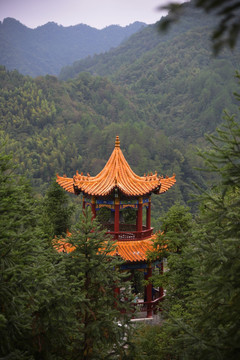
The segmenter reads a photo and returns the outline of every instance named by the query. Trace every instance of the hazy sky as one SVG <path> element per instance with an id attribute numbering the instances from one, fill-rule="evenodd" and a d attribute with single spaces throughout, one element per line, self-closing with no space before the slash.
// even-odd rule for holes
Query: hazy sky
<path id="1" fill-rule="evenodd" d="M 168 4 L 170 0 L 0 0 L 0 21 L 7 17 L 15 18 L 28 27 L 33 28 L 45 24 L 50 21 L 54 21 L 60 25 L 67 26 L 83 23 L 99 29 L 112 24 L 116 24 L 125 26 L 136 21 L 141 21 L 150 24 L 154 23 L 159 20 L 164 13 L 156 9 L 160 6 Z M 184 2 L 184 0 L 177 0 L 180 2 Z"/>

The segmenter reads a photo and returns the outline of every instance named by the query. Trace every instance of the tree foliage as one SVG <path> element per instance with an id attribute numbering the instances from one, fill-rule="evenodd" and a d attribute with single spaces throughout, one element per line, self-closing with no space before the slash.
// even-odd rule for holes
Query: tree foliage
<path id="1" fill-rule="evenodd" d="M 73 205 L 69 205 L 69 197 L 65 191 L 57 184 L 55 178 L 50 185 L 44 198 L 42 205 L 42 227 L 44 231 L 48 238 L 52 240 L 56 236 L 60 236 L 66 234 L 69 230 L 71 226 L 71 219 L 74 209 Z"/>
<path id="2" fill-rule="evenodd" d="M 110 253 L 114 250 L 115 245 L 112 239 L 106 237 L 105 231 L 101 231 L 100 227 L 96 221 L 92 221 L 92 215 L 91 210 L 87 208 L 76 227 L 75 231 L 71 235 L 66 241 L 75 249 L 67 255 L 64 255 L 64 262 L 69 283 L 69 290 L 71 295 L 74 313 L 79 325 L 79 335 L 72 342 L 72 350 L 73 356 L 83 360 L 92 359 L 109 359 L 124 358 L 130 325 L 128 316 L 121 315 L 120 310 L 129 309 L 129 305 L 126 300 L 125 303 L 121 303 L 119 297 L 115 295 L 114 290 L 116 286 L 120 287 L 124 289 L 121 296 L 127 298 L 128 283 L 124 283 L 125 276 L 119 272 L 119 268 L 122 262 L 116 257 L 112 257 Z"/>
<path id="3" fill-rule="evenodd" d="M 187 250 L 189 245 L 193 224 L 192 216 L 189 209 L 179 204 L 174 204 L 164 216 L 160 218 L 161 226 L 161 232 L 157 234 L 154 244 L 155 251 L 149 256 L 152 257 L 157 256 L 167 260 L 167 270 L 160 276 L 153 276 L 152 280 L 155 286 L 162 286 L 166 292 L 166 299 L 164 302 L 164 307 L 173 311 L 175 306 L 179 306 L 183 307 L 185 299 L 189 290 L 189 280 L 192 270 L 192 265 L 187 253 Z"/>
<path id="4" fill-rule="evenodd" d="M 67 297 L 66 282 L 64 278 L 64 270 L 61 265 L 56 263 L 56 256 L 52 249 L 48 247 L 38 226 L 36 206 L 32 192 L 28 184 L 15 173 L 10 156 L 4 153 L 4 143 L 1 143 L 0 164 L 0 252 L 0 281 L 0 316 L 1 338 L 0 355 L 5 358 L 18 359 L 46 359 L 55 356 L 59 359 L 65 358 L 63 349 L 68 342 L 68 324 L 71 319 L 71 313 L 66 305 Z"/>
<path id="5" fill-rule="evenodd" d="M 188 233 L 186 245 L 181 250 L 175 258 L 169 253 L 169 270 L 164 277 L 166 281 L 165 286 L 167 290 L 166 301 L 170 301 L 170 308 L 166 307 L 165 318 L 163 325 L 159 330 L 156 340 L 160 344 L 154 354 L 149 350 L 150 356 L 158 355 L 160 359 L 235 359 L 239 357 L 239 335 L 240 285 L 238 276 L 240 263 L 239 258 L 239 203 L 240 199 L 239 164 L 240 121 L 226 112 L 224 125 L 217 129 L 216 135 L 208 136 L 210 147 L 208 151 L 199 151 L 205 163 L 203 170 L 216 173 L 217 176 L 209 189 L 202 191 L 202 195 L 198 198 L 200 207 L 198 215 Z M 144 341 L 139 334 L 136 339 L 138 346 L 142 346 Z M 171 210 L 167 224 L 171 220 Z M 182 238 L 181 233 L 176 237 Z"/>
<path id="6" fill-rule="evenodd" d="M 96 221 L 91 222 L 91 212 L 86 211 L 72 235 L 67 241 L 75 247 L 74 251 L 68 254 L 57 252 L 55 247 L 46 240 L 46 233 L 42 232 L 39 217 L 41 203 L 38 203 L 26 181 L 16 175 L 9 155 L 6 155 L 2 145 L 0 155 L 0 290 L 0 328 L 1 332 L 0 357 L 19 360 L 34 359 L 54 359 L 58 360 L 89 359 L 110 359 L 125 358 L 130 329 L 128 316 L 122 315 L 120 311 L 128 309 L 128 302 L 122 303 L 120 297 L 115 296 L 114 291 L 115 286 L 128 288 L 128 283 L 124 282 L 125 276 L 120 273 L 119 268 L 122 262 L 111 256 L 115 244 L 106 238 L 105 232 L 99 230 L 99 226 Z M 58 209 L 59 218 L 63 209 L 56 207 L 53 212 L 56 217 Z M 54 186 L 51 190 L 51 196 L 56 195 L 56 190 Z"/>
<path id="7" fill-rule="evenodd" d="M 181 339 L 185 342 L 184 350 L 188 359 L 194 355 L 196 359 L 202 359 L 207 357 L 211 359 L 235 359 L 239 357 L 239 324 L 238 315 L 240 307 L 240 286 L 238 276 L 240 263 L 239 262 L 239 200 L 240 189 L 239 174 L 239 155 L 240 123 L 226 112 L 226 123 L 217 130 L 217 135 L 209 137 L 211 145 L 211 152 L 201 154 L 206 162 L 206 170 L 217 172 L 220 182 L 212 187 L 211 191 L 203 193 L 201 201 L 202 209 L 198 226 L 194 235 L 194 244 L 192 250 L 196 260 L 195 269 L 193 277 L 193 292 L 189 299 L 188 306 L 191 316 L 190 321 L 182 326 L 185 332 Z"/>
<path id="8" fill-rule="evenodd" d="M 189 3 L 193 6 L 197 8 L 203 9 L 208 15 L 211 14 L 215 16 L 217 20 L 212 33 L 212 38 L 213 48 L 216 54 L 226 45 L 233 49 L 236 45 L 239 34 L 240 28 L 240 2 L 237 0 L 193 0 Z M 161 21 L 159 25 L 161 30 L 166 30 L 172 22 L 177 21 L 186 7 L 190 5 L 186 3 L 181 5 L 177 2 L 173 2 L 168 5 L 160 8 L 161 9 L 169 10 L 170 12 L 169 16 L 165 18 Z"/>

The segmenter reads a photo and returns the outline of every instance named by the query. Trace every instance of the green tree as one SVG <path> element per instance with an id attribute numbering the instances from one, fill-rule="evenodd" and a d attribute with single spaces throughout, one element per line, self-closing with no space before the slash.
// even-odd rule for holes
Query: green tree
<path id="1" fill-rule="evenodd" d="M 76 227 L 75 231 L 71 235 L 66 241 L 72 247 L 73 251 L 64 256 L 63 260 L 66 267 L 67 277 L 70 289 L 69 289 L 74 307 L 74 314 L 79 324 L 79 335 L 73 340 L 72 347 L 73 358 L 85 360 L 94 359 L 112 359 L 119 358 L 124 359 L 126 349 L 125 348 L 128 337 L 128 332 L 130 328 L 128 316 L 121 315 L 120 309 L 129 308 L 128 303 L 121 303 L 119 298 L 114 292 L 115 286 L 128 289 L 128 283 L 123 282 L 124 275 L 118 270 L 122 262 L 116 257 L 112 257 L 111 254 L 115 247 L 115 245 L 112 240 L 106 237 L 105 231 L 100 231 L 100 227 L 96 220 L 92 220 L 91 210 L 87 208 Z"/>
<path id="2" fill-rule="evenodd" d="M 154 242 L 155 251 L 149 255 L 151 259 L 157 258 L 166 259 L 166 268 L 163 274 L 154 274 L 151 280 L 155 286 L 162 286 L 165 291 L 165 298 L 162 305 L 163 311 L 161 316 L 163 323 L 154 327 L 145 325 L 136 331 L 134 335 L 134 342 L 138 352 L 142 356 L 133 355 L 133 359 L 165 360 L 170 359 L 177 359 L 178 351 L 174 345 L 174 338 L 179 334 L 179 330 L 173 327 L 172 319 L 184 315 L 187 319 L 186 304 L 186 300 L 189 295 L 191 284 L 191 276 L 193 269 L 193 262 L 188 253 L 189 244 L 194 223 L 188 208 L 178 203 L 171 207 L 165 215 L 160 218 L 161 228 L 162 232 L 158 234 Z"/>
<path id="3" fill-rule="evenodd" d="M 240 199 L 240 149 L 239 145 L 240 137 L 240 123 L 227 113 L 225 115 L 226 122 L 221 128 L 217 129 L 217 135 L 207 137 L 211 144 L 211 150 L 201 154 L 206 163 L 206 170 L 217 173 L 220 181 L 213 186 L 210 190 L 203 193 L 201 200 L 201 214 L 199 218 L 199 224 L 194 233 L 191 254 L 195 257 L 194 273 L 192 278 L 193 284 L 193 291 L 188 300 L 187 308 L 191 315 L 187 322 L 179 322 L 179 327 L 184 331 L 184 335 L 179 337 L 183 344 L 182 348 L 185 358 L 206 359 L 234 359 L 239 358 L 240 354 L 239 342 L 240 338 L 239 324 L 240 298 L 240 283 L 238 274 L 240 270 L 240 234 L 239 219 L 240 213 L 239 209 Z"/>
<path id="4" fill-rule="evenodd" d="M 170 309 L 176 305 L 184 306 L 184 302 L 189 286 L 189 280 L 192 269 L 192 264 L 188 257 L 187 251 L 191 235 L 193 224 L 192 216 L 188 207 L 186 207 L 177 203 L 171 207 L 167 213 L 162 217 L 160 218 L 161 226 L 161 233 L 158 234 L 154 243 L 154 247 L 158 252 L 150 255 L 151 257 L 156 255 L 166 259 L 168 271 L 163 274 L 153 277 L 153 282 L 155 286 L 162 286 L 166 291 L 165 308 Z"/>
<path id="5" fill-rule="evenodd" d="M 0 163 L 0 251 L 1 271 L 0 304 L 1 350 L 1 355 L 5 356 L 9 354 L 13 356 L 21 358 L 22 351 L 19 348 L 19 339 L 27 334 L 27 325 L 31 323 L 30 319 L 31 313 L 24 310 L 24 301 L 17 296 L 22 293 L 21 288 L 21 277 L 17 277 L 17 273 L 26 275 L 24 270 L 25 266 L 24 261 L 26 255 L 27 247 L 32 248 L 32 242 L 29 238 L 29 233 L 32 229 L 31 222 L 32 218 L 29 213 L 29 203 L 26 198 L 22 195 L 24 191 L 24 185 L 17 184 L 12 173 L 12 164 L 10 164 L 11 157 L 6 155 L 3 150 L 5 144 L 1 144 Z M 18 256 L 21 259 L 19 264 Z"/>
<path id="6" fill-rule="evenodd" d="M 57 184 L 55 178 L 50 185 L 45 196 L 43 201 L 42 214 L 42 226 L 46 235 L 52 240 L 55 236 L 59 236 L 66 233 L 70 228 L 71 224 L 71 218 L 74 210 L 74 206 L 70 204 L 69 197 L 65 191 Z"/>
<path id="7" fill-rule="evenodd" d="M 66 359 L 65 355 L 69 338 L 68 328 L 72 328 L 71 303 L 68 297 L 67 285 L 64 274 L 64 269 L 58 258 L 58 254 L 43 240 L 43 236 L 37 225 L 36 206 L 31 189 L 25 180 L 16 175 L 10 156 L 5 154 L 4 149 L 5 144 L 1 142 L 0 163 L 0 329 L 1 333 L 0 352 L 0 358 L 19 359 Z"/>
<path id="8" fill-rule="evenodd" d="M 184 311 L 170 312 L 169 320 L 164 324 L 162 332 L 167 334 L 171 341 L 171 358 L 197 359 L 237 359 L 240 355 L 239 341 L 240 337 L 239 324 L 240 298 L 240 284 L 238 274 L 240 270 L 240 245 L 239 209 L 240 199 L 240 166 L 239 162 L 240 152 L 239 142 L 240 138 L 240 122 L 225 112 L 225 122 L 222 127 L 217 129 L 217 134 L 208 137 L 211 147 L 208 151 L 199 153 L 205 161 L 205 171 L 213 172 L 217 174 L 216 180 L 209 190 L 204 191 L 199 199 L 200 203 L 200 213 L 192 230 L 189 244 L 185 250 L 192 265 L 192 271 L 190 275 L 189 288 L 184 301 Z"/>
<path id="9" fill-rule="evenodd" d="M 199 153 L 205 162 L 204 171 L 216 173 L 215 180 L 210 189 L 203 192 L 199 198 L 200 212 L 190 231 L 188 243 L 185 248 L 181 248 L 180 262 L 171 262 L 172 253 L 169 257 L 169 267 L 168 286 L 166 299 L 168 302 L 169 297 L 168 292 L 175 295 L 170 303 L 171 307 L 167 312 L 167 318 L 158 330 L 154 347 L 149 347 L 146 356 L 151 359 L 205 359 L 214 360 L 239 358 L 240 352 L 239 342 L 240 338 L 239 323 L 240 299 L 240 283 L 238 274 L 240 270 L 240 228 L 239 224 L 240 184 L 240 122 L 225 112 L 225 122 L 217 131 L 216 135 L 208 136 L 210 147 L 207 151 Z M 137 346 L 143 347 L 144 341 L 140 333 L 136 339 Z M 181 283 L 185 275 L 185 269 L 190 263 L 190 271 L 185 279 L 185 283 Z M 184 290 L 175 294 L 176 285 L 180 286 Z M 183 294 L 183 301 L 179 302 Z"/>

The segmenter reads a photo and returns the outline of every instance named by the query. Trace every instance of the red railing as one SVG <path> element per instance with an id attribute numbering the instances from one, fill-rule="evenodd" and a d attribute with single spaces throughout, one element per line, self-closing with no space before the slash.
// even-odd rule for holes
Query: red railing
<path id="1" fill-rule="evenodd" d="M 119 240 L 123 241 L 134 240 L 134 239 L 139 240 L 145 239 L 151 237 L 153 230 L 153 228 L 149 228 L 151 229 L 148 229 L 140 231 L 118 231 L 120 232 L 109 231 L 109 229 L 107 233 L 112 235 L 114 239 L 115 240 Z"/>
<path id="2" fill-rule="evenodd" d="M 152 317 L 153 313 L 156 313 L 157 309 L 158 311 L 162 311 L 161 310 L 158 305 L 164 299 L 165 295 L 163 295 L 151 301 L 138 301 L 137 303 L 133 303 L 134 309 L 135 309 L 134 314 L 136 315 L 132 316 L 138 318 L 145 317 Z"/>

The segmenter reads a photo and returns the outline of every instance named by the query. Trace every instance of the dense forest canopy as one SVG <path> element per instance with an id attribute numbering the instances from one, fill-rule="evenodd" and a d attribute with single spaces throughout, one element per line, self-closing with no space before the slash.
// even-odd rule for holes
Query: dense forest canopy
<path id="1" fill-rule="evenodd" d="M 147 106 L 151 106 L 152 118 L 147 120 L 151 125 L 165 131 L 168 136 L 179 136 L 190 142 L 202 137 L 206 131 L 214 131 L 217 125 L 223 109 L 227 107 L 234 112 L 236 108 L 231 105 L 234 101 L 232 93 L 236 87 L 234 80 L 234 74 L 239 66 L 239 47 L 232 53 L 226 49 L 217 57 L 213 59 L 209 34 L 215 21 L 212 17 L 207 17 L 202 11 L 194 9 L 189 3 L 179 23 L 174 25 L 166 35 L 159 33 L 157 24 L 148 27 L 133 36 L 119 47 L 105 54 L 97 55 L 91 58 L 74 63 L 72 67 L 64 68 L 60 75 L 61 79 L 77 76 L 81 72 L 89 72 L 94 75 L 107 76 L 114 83 L 130 87 L 137 97 L 139 103 L 145 102 Z"/>
<path id="2" fill-rule="evenodd" d="M 185 186 L 190 187 L 192 179 L 201 184 L 201 178 L 193 172 L 192 168 L 194 161 L 191 143 L 188 149 L 180 139 L 174 142 L 165 135 L 164 131 L 152 127 L 144 121 L 151 114 L 150 110 L 137 105 L 135 97 L 130 90 L 113 85 L 110 81 L 100 77 L 94 77 L 88 74 L 82 74 L 78 79 L 61 84 L 56 78 L 48 76 L 44 78 L 31 79 L 23 76 L 16 72 L 8 72 L 1 67 L 1 95 L 2 135 L 8 138 L 7 148 L 14 153 L 15 161 L 20 164 L 21 172 L 27 175 L 38 192 L 43 192 L 48 186 L 50 180 L 57 172 L 71 176 L 78 170 L 95 175 L 100 171 L 105 164 L 113 149 L 115 136 L 119 134 L 123 152 L 135 172 L 142 175 L 146 172 L 157 171 L 161 174 L 170 176 L 175 172 L 178 178 L 178 187 L 167 196 L 158 203 L 164 207 L 176 197 L 183 201 L 187 201 L 188 196 Z"/>

